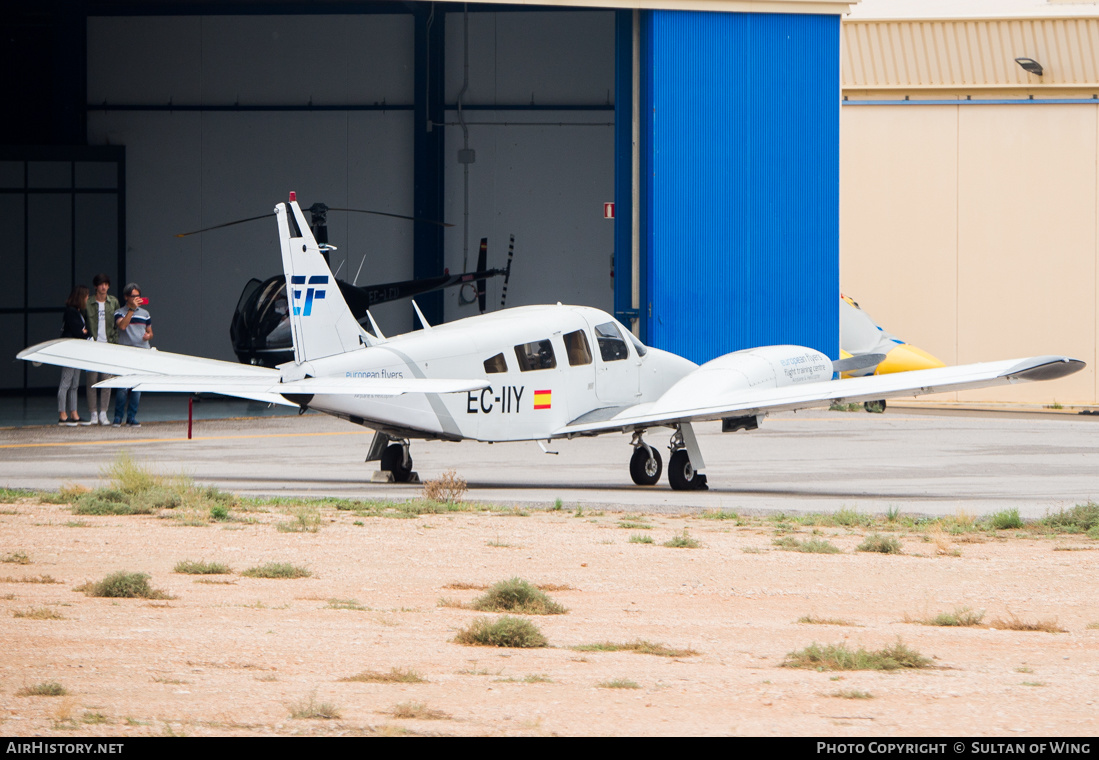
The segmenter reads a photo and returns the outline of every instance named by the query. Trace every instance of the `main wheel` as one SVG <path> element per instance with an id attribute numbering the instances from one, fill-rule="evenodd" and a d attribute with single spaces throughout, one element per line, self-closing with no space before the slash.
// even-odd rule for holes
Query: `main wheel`
<path id="1" fill-rule="evenodd" d="M 869 401 L 863 403 L 865 411 L 871 413 L 883 413 L 886 409 L 886 400 L 882 399 L 883 400 Z"/>
<path id="2" fill-rule="evenodd" d="M 681 449 L 674 451 L 669 461 L 668 469 L 669 483 L 674 490 L 701 490 L 706 488 L 706 476 L 694 469 L 686 449 Z"/>
<path id="3" fill-rule="evenodd" d="M 659 451 L 653 447 L 647 450 L 642 445 L 635 448 L 630 463 L 630 474 L 636 485 L 651 486 L 659 482 L 663 466 Z M 650 450 L 653 457 L 648 456 Z"/>
<path id="4" fill-rule="evenodd" d="M 407 482 L 410 480 L 412 471 L 412 461 L 410 456 L 407 465 L 404 463 L 404 447 L 398 444 L 391 444 L 383 451 L 380 462 L 380 469 L 391 472 L 395 482 Z"/>

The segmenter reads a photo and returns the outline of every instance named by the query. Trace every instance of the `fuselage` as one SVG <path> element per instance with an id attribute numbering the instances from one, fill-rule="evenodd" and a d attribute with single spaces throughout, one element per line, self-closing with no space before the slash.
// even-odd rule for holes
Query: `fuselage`
<path id="1" fill-rule="evenodd" d="M 400 396 L 351 396 L 317 395 L 307 402 L 309 408 L 339 416 L 395 436 L 502 441 L 548 439 L 572 420 L 656 400 L 698 365 L 674 354 L 644 346 L 610 315 L 596 308 L 559 305 L 516 307 L 394 337 L 362 349 L 311 361 L 297 370 L 311 376 L 399 378 L 484 378 L 490 386 L 482 390 L 455 394 L 407 394 Z"/>

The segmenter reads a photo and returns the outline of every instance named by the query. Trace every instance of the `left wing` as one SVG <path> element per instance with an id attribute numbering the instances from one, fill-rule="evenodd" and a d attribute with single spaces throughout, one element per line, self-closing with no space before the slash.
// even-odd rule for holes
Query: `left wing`
<path id="1" fill-rule="evenodd" d="M 1028 358 L 913 371 L 884 375 L 826 381 L 755 391 L 736 392 L 723 397 L 694 399 L 688 404 L 662 403 L 663 399 L 626 408 L 608 419 L 587 421 L 582 417 L 555 431 L 552 437 L 561 437 L 636 429 L 654 426 L 672 426 L 678 423 L 713 420 L 827 406 L 834 402 L 857 402 L 970 389 L 1022 382 L 1057 379 L 1079 371 L 1086 366 L 1082 361 L 1062 356 L 1042 356 Z"/>
<path id="2" fill-rule="evenodd" d="M 291 406 L 298 406 L 284 398 L 284 394 L 322 394 L 392 396 L 408 393 L 452 393 L 483 389 L 490 384 L 483 379 L 448 379 L 408 378 L 402 379 L 319 377 L 283 382 L 279 370 L 140 348 L 73 339 L 57 339 L 33 346 L 20 352 L 17 358 L 32 362 L 71 367 L 117 376 L 96 385 L 107 388 L 129 388 L 140 391 L 175 392 L 208 392 Z"/>

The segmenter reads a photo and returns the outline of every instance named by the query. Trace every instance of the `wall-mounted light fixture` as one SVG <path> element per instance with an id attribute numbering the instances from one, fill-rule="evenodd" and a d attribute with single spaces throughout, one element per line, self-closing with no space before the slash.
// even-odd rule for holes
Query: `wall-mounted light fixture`
<path id="1" fill-rule="evenodd" d="M 1033 59 L 1028 57 L 1018 57 L 1014 59 L 1026 72 L 1039 76 L 1043 76 L 1043 69 L 1042 65 Z"/>

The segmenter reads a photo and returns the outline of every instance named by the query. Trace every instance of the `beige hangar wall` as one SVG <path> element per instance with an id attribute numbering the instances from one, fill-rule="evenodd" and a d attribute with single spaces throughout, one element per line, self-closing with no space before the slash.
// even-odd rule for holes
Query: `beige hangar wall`
<path id="1" fill-rule="evenodd" d="M 845 82 L 846 101 L 841 111 L 841 287 L 887 330 L 952 364 L 1043 354 L 1064 354 L 1087 361 L 1088 369 L 1063 380 L 936 396 L 940 400 L 1081 404 L 1099 403 L 1099 210 L 1099 103 L 1024 103 L 996 104 L 965 102 L 965 87 L 975 87 L 972 100 L 1029 99 L 1029 94 L 1078 101 L 1092 96 L 1095 80 L 1087 92 L 991 91 L 992 79 L 927 87 L 930 77 L 923 75 L 924 86 L 903 87 L 892 81 L 889 89 Z M 895 103 L 906 96 L 935 104 Z M 1000 78 L 1017 75 L 1005 67 Z M 852 103 L 857 99 L 887 104 Z"/>

